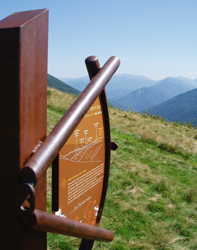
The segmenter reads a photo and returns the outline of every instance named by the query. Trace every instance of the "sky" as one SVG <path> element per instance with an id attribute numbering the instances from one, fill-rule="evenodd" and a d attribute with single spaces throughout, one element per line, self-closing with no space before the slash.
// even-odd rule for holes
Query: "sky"
<path id="1" fill-rule="evenodd" d="M 145 76 L 155 80 L 160 80 L 170 76 L 182 76 L 191 79 L 197 78 L 197 0 L 191 0 L 96 0 L 36 0 L 32 1 L 22 0 L 0 0 L 0 20 L 15 12 L 47 8 L 49 9 L 49 33 L 48 56 L 48 73 L 58 78 L 76 78 L 87 75 L 87 71 L 84 62 L 87 57 L 93 55 L 97 56 L 101 66 L 112 56 L 117 56 L 122 62 L 116 74 L 124 73 Z"/>

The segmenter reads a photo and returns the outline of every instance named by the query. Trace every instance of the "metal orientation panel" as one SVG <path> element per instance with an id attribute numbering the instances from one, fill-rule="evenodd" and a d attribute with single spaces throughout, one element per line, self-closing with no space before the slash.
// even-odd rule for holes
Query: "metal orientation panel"
<path id="1" fill-rule="evenodd" d="M 55 213 L 61 216 L 95 226 L 102 194 L 105 166 L 105 150 L 106 152 L 105 143 L 105 121 L 102 110 L 101 98 L 98 97 L 70 137 L 59 153 L 59 211 Z"/>

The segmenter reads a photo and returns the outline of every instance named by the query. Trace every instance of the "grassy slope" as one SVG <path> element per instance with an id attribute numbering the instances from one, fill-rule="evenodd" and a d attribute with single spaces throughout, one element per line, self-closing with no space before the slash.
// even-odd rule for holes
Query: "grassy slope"
<path id="1" fill-rule="evenodd" d="M 112 140 L 117 142 L 119 146 L 117 151 L 112 152 L 110 177 L 105 206 L 100 226 L 114 232 L 115 236 L 114 240 L 110 243 L 105 243 L 95 242 L 93 249 L 197 249 L 197 197 L 196 193 L 197 181 L 197 161 L 196 149 L 197 149 L 195 137 L 197 132 L 195 129 L 180 125 L 176 123 L 168 123 L 161 119 L 153 119 L 156 117 L 151 117 L 132 112 L 119 111 L 109 107 Z M 49 132 L 76 97 L 68 94 L 59 92 L 55 90 L 48 90 L 48 132 Z M 48 249 L 78 249 L 80 240 L 75 238 L 52 234 L 48 234 Z M 50 168 L 48 174 L 48 205 L 50 202 Z"/>

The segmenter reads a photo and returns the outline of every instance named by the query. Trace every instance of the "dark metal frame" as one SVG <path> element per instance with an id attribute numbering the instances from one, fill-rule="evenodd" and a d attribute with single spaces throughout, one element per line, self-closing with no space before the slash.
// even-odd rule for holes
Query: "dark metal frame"
<path id="1" fill-rule="evenodd" d="M 95 77 L 94 77 L 69 109 L 55 126 L 53 130 L 47 137 L 44 142 L 32 156 L 27 162 L 21 172 L 20 176 L 21 182 L 28 182 L 36 184 L 39 179 L 58 154 L 60 150 L 68 139 L 77 126 L 91 106 L 96 99 L 100 94 L 104 88 L 119 66 L 120 62 L 117 57 L 111 57 L 99 71 Z"/>
<path id="2" fill-rule="evenodd" d="M 105 139 L 105 163 L 104 178 L 102 192 L 101 197 L 98 214 L 96 222 L 96 226 L 98 226 L 101 219 L 102 214 L 104 206 L 104 204 L 106 196 L 108 181 L 109 178 L 110 162 L 111 144 L 110 131 L 109 116 L 107 102 L 106 93 L 104 88 L 99 96 L 100 100 L 103 118 L 104 127 Z M 89 56 L 85 61 L 89 76 L 90 80 L 98 73 L 100 69 L 100 65 L 98 60 L 96 56 Z M 93 240 L 82 239 L 79 250 L 91 250 L 93 246 L 94 242 Z"/>
<path id="3" fill-rule="evenodd" d="M 69 109 L 55 126 L 52 132 L 48 136 L 43 143 L 27 162 L 24 168 L 21 170 L 20 177 L 22 183 L 29 183 L 34 186 L 36 186 L 36 184 L 45 172 L 47 168 L 57 156 L 59 152 L 72 133 L 98 96 L 101 94 L 103 108 L 103 112 L 107 115 L 107 106 L 105 94 L 103 89 L 119 66 L 120 60 L 116 57 L 111 57 L 92 79 L 88 85 Z M 83 238 L 91 240 L 110 241 L 114 238 L 113 233 L 107 230 L 74 221 L 71 221 L 67 219 L 35 209 L 35 210 L 30 216 L 28 207 L 26 211 L 22 210 L 22 220 L 26 226 L 33 229 L 47 232 L 51 232 Z M 101 202 L 101 208 L 99 211 L 98 219 L 95 223 L 98 225 L 103 209 L 107 186 L 109 171 L 110 149 L 110 134 L 108 122 L 106 120 L 110 118 L 107 116 L 105 120 L 106 142 L 106 166 Z M 61 223 L 62 227 L 56 227 L 57 223 Z M 75 228 L 71 231 L 67 230 L 68 229 Z M 34 194 L 29 193 L 30 197 Z M 83 234 L 79 233 L 82 229 Z M 71 222 L 72 228 L 70 225 Z"/>
<path id="4" fill-rule="evenodd" d="M 2 247 L 5 249 L 36 249 L 41 250 L 46 249 L 46 232 L 51 232 L 78 237 L 90 240 L 83 249 L 91 249 L 94 240 L 107 241 L 111 241 L 114 237 L 112 232 L 97 227 L 100 220 L 104 204 L 107 186 L 109 172 L 110 150 L 110 138 L 109 121 L 106 98 L 104 90 L 105 86 L 119 66 L 120 62 L 117 57 L 111 57 L 101 69 L 97 60 L 93 57 L 86 60 L 87 67 L 92 80 L 65 114 L 56 125 L 53 130 L 46 139 L 46 120 L 47 76 L 47 52 L 48 20 L 48 10 L 42 10 L 23 12 L 14 14 L 5 19 L 0 22 L 0 96 L 1 106 L 0 114 L 3 119 L 1 119 L 0 136 L 1 143 L 0 154 L 1 159 L 0 194 L 1 202 L 5 205 L 0 208 L 1 215 L 6 214 L 4 218 L 1 216 L 1 230 L 3 242 Z M 106 165 L 103 188 L 98 217 L 96 222 L 96 226 L 92 226 L 70 220 L 45 212 L 46 208 L 46 170 L 53 161 L 58 165 L 57 159 L 58 153 L 93 103 L 99 95 L 102 105 L 102 109 L 105 117 L 106 149 Z M 29 202 L 29 206 L 23 205 Z"/>

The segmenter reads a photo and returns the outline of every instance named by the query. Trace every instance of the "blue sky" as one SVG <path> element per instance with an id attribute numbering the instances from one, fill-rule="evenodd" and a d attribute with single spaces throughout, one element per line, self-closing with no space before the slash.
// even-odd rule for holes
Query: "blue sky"
<path id="1" fill-rule="evenodd" d="M 197 78 L 197 0 L 102 0 L 98 1 L 90 0 L 36 0 L 32 1 L 22 0 L 9 0 L 5 1 L 1 0 L 0 19 L 1 19 L 15 12 L 37 9 L 49 8 L 49 40 L 48 63 L 48 72 L 58 78 L 73 78 L 83 76 L 87 74 L 84 62 L 85 58 L 91 55 L 96 55 L 102 66 L 110 56 L 115 56 L 119 57 L 121 61 L 121 65 L 117 73 L 125 73 L 137 75 L 142 75 L 157 80 L 170 76 L 183 76 L 192 79 Z"/>

